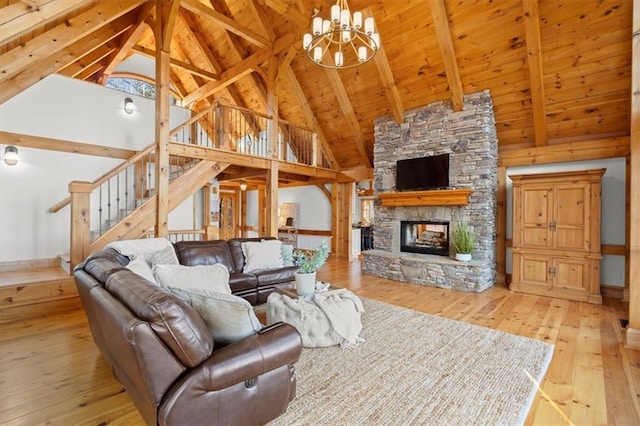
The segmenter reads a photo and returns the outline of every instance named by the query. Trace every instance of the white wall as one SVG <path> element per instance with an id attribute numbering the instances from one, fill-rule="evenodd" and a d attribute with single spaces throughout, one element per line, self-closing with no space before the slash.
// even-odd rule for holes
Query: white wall
<path id="1" fill-rule="evenodd" d="M 278 203 L 299 203 L 298 229 L 304 229 L 331 231 L 331 202 L 317 186 L 305 186 L 303 187 L 283 188 L 278 191 Z M 247 191 L 247 226 L 258 226 L 258 216 L 257 191 Z M 324 236 L 298 235 L 298 246 L 302 248 L 317 248 L 324 239 L 330 246 L 330 237 Z M 257 236 L 257 234 L 252 233 L 248 236 Z M 330 190 L 331 186 L 327 184 L 327 188 Z"/>
<path id="2" fill-rule="evenodd" d="M 0 106 L 0 130 L 10 132 L 134 150 L 140 150 L 154 140 L 155 101 L 58 75 L 51 75 Z M 123 161 L 99 157 L 18 147 L 21 162 L 11 167 L 0 161 L 0 262 L 49 258 L 69 252 L 69 207 L 54 214 L 47 212 L 51 206 L 68 196 L 68 185 L 71 180 L 93 181 Z M 184 229 L 191 222 L 193 197 L 169 216 L 169 227 Z M 170 120 L 172 128 L 188 119 L 190 111 L 172 106 Z M 124 97 L 133 97 L 137 110 L 130 116 L 123 111 Z M 0 146 L 3 153 L 6 145 Z"/>
<path id="3" fill-rule="evenodd" d="M 626 232 L 625 227 L 625 158 L 620 158 L 594 161 L 588 161 L 517 167 L 507 169 L 507 175 L 569 171 L 606 168 L 602 183 L 602 232 L 601 236 L 602 244 L 613 245 L 624 245 Z M 601 284 L 623 287 L 625 278 L 624 274 L 625 264 L 624 256 L 618 256 L 604 255 L 601 264 Z M 507 239 L 512 239 L 512 181 L 507 177 L 507 228 L 506 233 Z M 511 251 L 507 251 L 506 267 L 507 273 L 512 273 Z"/>

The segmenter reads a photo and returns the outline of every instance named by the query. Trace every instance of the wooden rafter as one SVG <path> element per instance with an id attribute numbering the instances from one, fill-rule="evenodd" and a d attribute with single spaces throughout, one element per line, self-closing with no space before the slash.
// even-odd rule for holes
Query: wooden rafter
<path id="1" fill-rule="evenodd" d="M 204 97 L 212 94 L 248 75 L 261 64 L 272 56 L 281 52 L 289 48 L 293 42 L 293 35 L 289 33 L 274 42 L 274 48 L 270 50 L 265 50 L 255 53 L 249 57 L 231 67 L 220 75 L 220 81 L 207 83 L 194 92 L 188 95 L 184 100 L 186 104 L 196 101 Z"/>
<path id="2" fill-rule="evenodd" d="M 393 115 L 396 123 L 400 123 L 404 121 L 404 108 L 397 88 L 395 82 L 384 48 L 384 44 L 378 48 L 377 54 L 374 57 L 374 61 L 377 67 L 378 72 Z"/>
<path id="3" fill-rule="evenodd" d="M 76 61 L 80 57 L 82 57 L 123 33 L 128 28 L 135 22 L 135 16 L 128 14 L 103 27 L 69 46 L 58 51 L 52 52 L 43 60 L 31 65 L 27 69 L 0 83 L 0 104 L 4 103 L 33 84 L 49 75 L 57 72 L 61 69 Z"/>
<path id="4" fill-rule="evenodd" d="M 87 4 L 93 0 L 61 1 L 32 0 L 28 2 L 23 1 L 14 3 L 6 7 L 2 8 L 2 13 L 0 13 L 0 45 L 5 45 L 17 39 L 23 35 L 36 28 L 41 27 Z"/>
<path id="5" fill-rule="evenodd" d="M 170 64 L 173 67 L 181 69 L 193 75 L 196 75 L 203 78 L 216 81 L 220 79 L 220 75 L 213 73 L 207 71 L 194 66 L 186 62 L 175 59 L 171 59 Z M 154 50 L 150 49 L 140 46 L 135 46 L 133 49 L 134 51 L 143 55 L 151 58 L 155 58 L 156 53 Z"/>
<path id="6" fill-rule="evenodd" d="M 330 162 L 333 167 L 337 167 L 337 161 L 332 151 L 329 146 L 323 131 L 317 120 L 302 88 L 292 68 L 288 67 L 285 71 L 284 77 L 292 89 L 299 105 L 310 126 L 318 136 L 318 138 L 323 148 L 323 150 L 328 157 Z"/>
<path id="7" fill-rule="evenodd" d="M 81 57 L 76 61 L 60 70 L 59 74 L 71 77 L 75 77 L 81 73 L 85 69 L 94 65 L 110 55 L 118 49 L 114 42 L 108 42 L 89 53 Z"/>
<path id="8" fill-rule="evenodd" d="M 0 57 L 0 83 L 10 79 L 26 68 L 40 61 L 45 60 L 53 54 L 69 46 L 108 24 L 142 4 L 146 0 L 123 0 L 115 2 L 99 2 L 91 9 L 64 22 L 50 30 L 9 51 Z"/>
<path id="9" fill-rule="evenodd" d="M 216 11 L 211 8 L 204 5 L 196 0 L 182 0 L 182 6 L 186 9 L 202 17 L 210 20 L 225 29 L 232 32 L 254 44 L 262 48 L 271 48 L 271 42 L 267 39 L 261 36 L 250 29 L 240 25 L 236 22 L 223 14 Z"/>
<path id="10" fill-rule="evenodd" d="M 299 27 L 304 27 L 308 25 L 310 21 L 310 17 L 307 17 L 289 3 L 282 0 L 257 0 L 259 4 L 266 6 L 273 10 L 285 18 L 285 19 L 289 20 Z"/>
<path id="11" fill-rule="evenodd" d="M 119 49 L 111 57 L 102 72 L 102 83 L 105 84 L 108 78 L 122 61 L 127 58 L 131 51 L 142 34 L 148 27 L 145 21 L 152 11 L 155 5 L 153 2 L 148 2 L 141 7 L 138 16 L 137 23 L 124 34 L 123 34 Z"/>
<path id="12" fill-rule="evenodd" d="M 460 75 L 448 21 L 444 0 L 429 0 L 430 8 L 440 51 L 443 58 L 443 62 L 452 99 L 452 103 L 454 111 L 461 111 L 463 108 L 463 90 Z"/>
<path id="13" fill-rule="evenodd" d="M 527 59 L 531 91 L 531 98 L 533 110 L 533 117 L 535 136 L 535 146 L 543 146 L 547 145 L 547 136 L 544 87 L 541 51 L 540 19 L 538 7 L 538 0 L 523 0 L 524 20 L 526 42 L 527 48 Z"/>
<path id="14" fill-rule="evenodd" d="M 343 82 L 337 70 L 329 68 L 324 69 L 331 86 L 340 106 L 341 110 L 349 124 L 353 133 L 355 146 L 362 160 L 362 164 L 369 166 L 373 165 L 365 148 L 364 137 L 363 133 L 350 100 Z"/>

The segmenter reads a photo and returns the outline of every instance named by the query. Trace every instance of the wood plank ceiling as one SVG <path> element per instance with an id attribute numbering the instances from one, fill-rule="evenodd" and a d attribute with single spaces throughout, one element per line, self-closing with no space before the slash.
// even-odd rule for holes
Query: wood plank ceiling
<path id="1" fill-rule="evenodd" d="M 362 10 L 375 17 L 383 48 L 374 61 L 353 69 L 328 71 L 311 63 L 301 48 L 301 34 L 309 29 L 314 7 L 325 17 L 332 2 L 321 0 L 181 0 L 171 47 L 173 86 L 195 111 L 202 109 L 221 96 L 241 106 L 262 112 L 267 111 L 267 62 L 274 55 L 280 60 L 276 92 L 280 117 L 317 131 L 335 159 L 337 169 L 373 166 L 373 120 L 386 114 L 400 119 L 404 111 L 438 101 L 449 101 L 459 110 L 463 95 L 489 89 L 492 95 L 501 152 L 530 147 L 541 147 L 570 142 L 578 144 L 630 136 L 630 119 L 632 4 L 631 0 L 555 1 L 523 0 L 350 0 L 351 11 Z M 53 72 L 102 84 L 122 60 L 133 54 L 154 55 L 155 1 L 135 0 L 104 1 L 86 0 L 0 0 L 0 101 L 4 102 Z"/>

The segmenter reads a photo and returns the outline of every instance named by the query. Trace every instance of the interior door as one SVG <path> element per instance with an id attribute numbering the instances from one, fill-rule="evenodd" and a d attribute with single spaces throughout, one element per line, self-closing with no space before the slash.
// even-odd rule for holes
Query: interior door
<path id="1" fill-rule="evenodd" d="M 236 199 L 235 193 L 221 192 L 220 195 L 220 223 L 219 238 L 227 240 L 236 237 L 237 212 Z"/>

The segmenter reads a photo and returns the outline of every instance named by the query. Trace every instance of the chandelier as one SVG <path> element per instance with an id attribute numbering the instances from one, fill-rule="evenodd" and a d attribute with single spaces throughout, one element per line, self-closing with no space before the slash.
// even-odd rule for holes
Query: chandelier
<path id="1" fill-rule="evenodd" d="M 368 17 L 363 21 L 362 11 L 351 13 L 346 0 L 337 0 L 335 5 L 331 7 L 330 19 L 323 20 L 320 16 L 315 16 L 312 21 L 312 32 L 303 35 L 303 47 L 312 61 L 323 67 L 337 69 L 354 67 L 370 61 L 376 53 L 380 45 L 380 39 L 379 34 L 375 32 L 375 26 L 373 17 Z"/>

